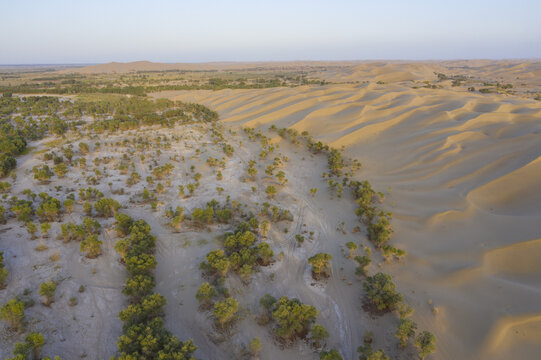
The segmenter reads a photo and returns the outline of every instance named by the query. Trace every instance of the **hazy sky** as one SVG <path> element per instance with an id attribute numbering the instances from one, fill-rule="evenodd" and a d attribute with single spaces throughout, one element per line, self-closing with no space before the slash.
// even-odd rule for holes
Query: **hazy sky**
<path id="1" fill-rule="evenodd" d="M 120 0 L 0 0 L 0 64 L 73 63 L 94 63 L 143 60 L 171 62 L 283 60 L 413 59 L 500 58 L 541 58 L 541 0 L 456 0 L 452 1 L 434 0 L 334 0 L 244 1 Z"/>

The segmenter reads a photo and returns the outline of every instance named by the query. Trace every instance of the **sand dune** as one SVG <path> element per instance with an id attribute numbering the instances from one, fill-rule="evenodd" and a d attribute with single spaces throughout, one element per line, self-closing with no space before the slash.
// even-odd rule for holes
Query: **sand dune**
<path id="1" fill-rule="evenodd" d="M 395 243 L 406 249 L 410 255 L 403 263 L 390 265 L 388 269 L 396 278 L 407 299 L 416 308 L 415 321 L 435 332 L 438 338 L 438 359 L 534 359 L 541 350 L 541 239 L 540 219 L 541 209 L 541 102 L 512 96 L 463 92 L 452 89 L 413 89 L 401 82 L 433 74 L 434 67 L 417 64 L 360 64 L 330 75 L 344 80 L 368 77 L 384 79 L 394 84 L 347 84 L 312 87 L 160 93 L 154 96 L 201 102 L 219 111 L 223 121 L 233 125 L 267 128 L 270 124 L 304 130 L 335 147 L 345 146 L 348 154 L 359 159 L 364 164 L 360 176 L 371 180 L 378 189 L 387 193 L 389 208 L 394 213 Z M 474 67 L 480 72 L 517 77 L 538 77 L 539 63 L 518 64 L 514 62 L 496 65 L 492 62 L 452 62 L 457 72 L 465 72 Z"/>

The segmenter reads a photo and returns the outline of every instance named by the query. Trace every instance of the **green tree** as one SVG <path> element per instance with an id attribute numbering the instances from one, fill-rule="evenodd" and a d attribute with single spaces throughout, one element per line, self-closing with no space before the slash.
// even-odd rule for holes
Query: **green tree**
<path id="1" fill-rule="evenodd" d="M 328 351 L 324 351 L 320 353 L 319 354 L 319 359 L 322 360 L 341 360 L 343 359 L 339 352 L 335 349 L 332 349 Z"/>
<path id="2" fill-rule="evenodd" d="M 123 294 L 132 298 L 132 302 L 140 302 L 141 299 L 151 294 L 152 290 L 155 286 L 155 281 L 153 276 L 145 274 L 141 274 L 130 277 L 126 280 L 126 284 L 124 289 L 122 291 Z"/>
<path id="3" fill-rule="evenodd" d="M 266 238 L 270 229 L 270 225 L 271 225 L 269 221 L 267 220 L 265 220 L 261 222 L 260 227 L 260 232 L 262 236 Z"/>
<path id="4" fill-rule="evenodd" d="M 415 340 L 415 345 L 418 349 L 420 358 L 424 359 L 431 353 L 435 352 L 436 348 L 436 340 L 435 336 L 431 333 L 427 331 L 424 331 L 420 334 L 419 334 Z"/>
<path id="5" fill-rule="evenodd" d="M 74 205 L 74 201 L 75 200 L 67 198 L 69 199 L 64 200 L 63 204 L 65 208 L 67 213 L 70 214 L 71 214 Z"/>
<path id="6" fill-rule="evenodd" d="M 310 337 L 313 342 L 315 347 L 320 347 L 322 342 L 324 342 L 329 336 L 329 334 L 326 329 L 322 325 L 318 324 L 315 324 L 311 327 L 310 332 Z"/>
<path id="7" fill-rule="evenodd" d="M 12 299 L 3 305 L 0 309 L 0 318 L 8 323 L 10 327 L 18 331 L 22 330 L 24 319 L 24 303 L 16 299 Z"/>
<path id="8" fill-rule="evenodd" d="M 101 247 L 102 241 L 98 240 L 98 235 L 94 234 L 88 236 L 81 242 L 80 247 L 80 251 L 84 253 L 87 258 L 95 258 L 101 255 Z"/>
<path id="9" fill-rule="evenodd" d="M 67 174 L 68 170 L 66 164 L 62 163 L 55 165 L 53 168 L 54 173 L 60 178 L 62 178 Z"/>
<path id="10" fill-rule="evenodd" d="M 101 198 L 96 202 L 94 207 L 99 217 L 111 217 L 115 216 L 117 212 L 120 208 L 121 207 L 119 203 L 115 200 L 110 198 Z"/>
<path id="11" fill-rule="evenodd" d="M 256 337 L 252 339 L 248 345 L 249 348 L 252 356 L 257 357 L 262 347 L 262 345 L 259 337 Z"/>
<path id="12" fill-rule="evenodd" d="M 287 343 L 293 341 L 298 337 L 304 338 L 307 334 L 312 324 L 315 320 L 318 314 L 317 309 L 313 306 L 307 305 L 302 303 L 297 299 L 290 299 L 284 296 L 277 301 L 273 306 L 272 317 L 276 321 L 278 326 L 275 330 L 275 334 Z"/>
<path id="13" fill-rule="evenodd" d="M 33 360 L 41 360 L 41 351 L 44 344 L 44 336 L 40 333 L 32 332 L 26 336 L 24 343 L 16 343 L 14 348 L 13 354 L 16 355 L 15 359 L 28 360 L 29 356 Z"/>
<path id="14" fill-rule="evenodd" d="M 207 282 L 204 282 L 198 289 L 196 294 L 196 298 L 199 302 L 202 308 L 208 309 L 210 308 L 212 304 L 212 300 L 217 296 L 217 292 L 215 288 Z"/>
<path id="15" fill-rule="evenodd" d="M 353 242 L 348 242 L 347 241 L 346 246 L 349 250 L 349 258 L 354 258 L 357 248 L 357 244 L 356 244 Z"/>
<path id="16" fill-rule="evenodd" d="M 333 257 L 329 254 L 325 253 L 318 253 L 308 259 L 308 263 L 312 266 L 312 275 L 316 280 L 322 277 L 328 277 L 330 274 L 330 261 Z"/>
<path id="17" fill-rule="evenodd" d="M 355 271 L 356 275 L 361 276 L 366 276 L 366 267 L 370 265 L 371 263 L 371 259 L 368 255 L 365 255 L 361 256 L 357 256 L 353 259 L 359 264 Z"/>
<path id="18" fill-rule="evenodd" d="M 30 221 L 26 223 L 27 232 L 31 235 L 31 239 L 35 239 L 36 237 L 35 235 L 38 230 L 37 225 L 34 223 Z"/>
<path id="19" fill-rule="evenodd" d="M 376 306 L 378 310 L 387 311 L 391 311 L 403 300 L 403 296 L 395 290 L 395 286 L 390 275 L 379 272 L 373 276 L 367 277 L 363 284 L 363 288 L 366 294 L 367 300 L 371 303 Z"/>
<path id="20" fill-rule="evenodd" d="M 128 215 L 120 213 L 119 213 L 115 215 L 116 223 L 115 229 L 117 232 L 118 236 L 123 237 L 129 235 L 130 231 L 130 227 L 132 226 L 133 222 L 132 218 Z"/>
<path id="21" fill-rule="evenodd" d="M 310 191 L 311 196 L 314 197 L 315 197 L 316 194 L 318 190 L 317 188 L 311 188 Z"/>
<path id="22" fill-rule="evenodd" d="M 272 186 L 274 185 L 268 185 L 265 191 L 269 199 L 271 199 L 276 195 L 277 191 L 276 187 Z"/>
<path id="23" fill-rule="evenodd" d="M 206 262 L 201 262 L 200 268 L 218 276 L 224 277 L 226 276 L 231 266 L 231 263 L 228 258 L 225 254 L 223 250 L 219 249 L 215 249 L 206 255 Z"/>
<path id="24" fill-rule="evenodd" d="M 238 311 L 238 302 L 234 298 L 230 297 L 221 301 L 217 301 L 214 305 L 213 314 L 216 320 L 218 325 L 223 328 L 226 325 L 231 322 Z"/>
<path id="25" fill-rule="evenodd" d="M 39 295 L 43 297 L 43 304 L 47 306 L 51 306 L 50 305 L 54 300 L 54 295 L 56 291 L 57 285 L 56 283 L 51 280 L 45 282 L 40 285 L 39 291 Z"/>
<path id="26" fill-rule="evenodd" d="M 405 347 L 407 344 L 408 339 L 414 337 L 415 335 L 415 331 L 417 328 L 417 324 L 413 321 L 409 319 L 401 319 L 398 325 L 396 330 L 395 335 L 400 341 L 401 347 Z"/>
<path id="27" fill-rule="evenodd" d="M 5 288 L 8 275 L 9 274 L 7 269 L 5 269 L 4 258 L 3 253 L 4 252 L 0 251 L 0 289 L 1 289 Z"/>
<path id="28" fill-rule="evenodd" d="M 48 237 L 48 234 L 51 227 L 51 224 L 48 222 L 44 222 L 40 224 L 40 229 L 43 237 Z"/>
<path id="29" fill-rule="evenodd" d="M 36 167 L 32 170 L 34 174 L 34 178 L 42 183 L 46 183 L 50 179 L 53 174 L 53 173 L 47 165 L 43 165 L 41 168 Z"/>

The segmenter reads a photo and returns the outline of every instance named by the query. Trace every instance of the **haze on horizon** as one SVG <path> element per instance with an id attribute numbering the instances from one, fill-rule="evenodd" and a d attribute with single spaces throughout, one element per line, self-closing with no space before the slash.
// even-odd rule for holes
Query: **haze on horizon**
<path id="1" fill-rule="evenodd" d="M 437 59 L 464 59 L 541 58 L 541 23 L 538 18 L 541 11 L 541 2 L 533 0 L 503 1 L 469 1 L 461 0 L 443 3 L 426 0 L 403 1 L 393 0 L 375 2 L 339 0 L 332 2 L 317 0 L 258 2 L 241 0 L 226 2 L 207 0 L 192 2 L 167 0 L 145 1 L 83 1 L 71 2 L 66 0 L 40 1 L 25 0 L 14 2 L 1 0 L 3 16 L 0 25 L 0 64 L 102 63 L 112 61 L 124 62 L 142 60 L 162 62 L 253 61 L 391 59 L 414 60 Z"/>

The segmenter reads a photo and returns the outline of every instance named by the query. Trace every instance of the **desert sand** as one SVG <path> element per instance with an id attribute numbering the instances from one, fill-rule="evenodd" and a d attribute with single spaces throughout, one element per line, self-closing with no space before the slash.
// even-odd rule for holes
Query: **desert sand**
<path id="1" fill-rule="evenodd" d="M 234 126 L 246 126 L 266 129 L 270 124 L 304 130 L 335 147 L 345 146 L 347 155 L 360 160 L 363 166 L 359 176 L 370 180 L 379 191 L 389 191 L 387 202 L 395 217 L 393 242 L 405 248 L 410 255 L 400 263 L 387 266 L 406 298 L 417 309 L 413 318 L 423 326 L 433 330 L 438 338 L 438 352 L 434 357 L 444 359 L 484 359 L 535 358 L 541 349 L 541 204 L 541 102 L 519 96 L 471 93 L 448 87 L 439 89 L 411 88 L 411 80 L 434 80 L 434 72 L 449 71 L 449 66 L 464 74 L 469 71 L 463 65 L 474 66 L 476 71 L 468 75 L 500 77 L 504 80 L 540 86 L 539 63 L 498 63 L 481 61 L 477 62 L 422 64 L 360 64 L 327 74 L 328 79 L 351 81 L 378 80 L 386 84 L 369 83 L 255 90 L 233 90 L 159 93 L 154 96 L 202 103 L 219 112 L 223 121 Z"/>

